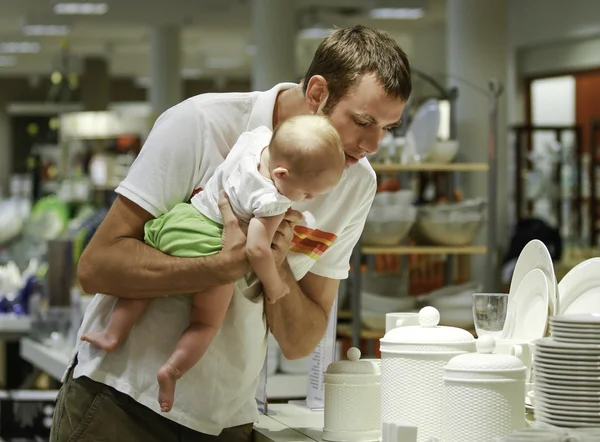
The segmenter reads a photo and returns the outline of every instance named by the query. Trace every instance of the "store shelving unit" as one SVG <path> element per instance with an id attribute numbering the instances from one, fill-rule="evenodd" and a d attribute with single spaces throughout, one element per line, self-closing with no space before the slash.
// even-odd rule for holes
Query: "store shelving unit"
<path id="1" fill-rule="evenodd" d="M 388 254 L 397 255 L 444 255 L 448 256 L 463 255 L 485 255 L 487 269 L 484 287 L 486 291 L 493 291 L 496 283 L 494 270 L 497 266 L 496 251 L 496 239 L 497 199 L 496 195 L 497 181 L 497 174 L 498 102 L 503 90 L 502 85 L 494 81 L 489 82 L 489 116 L 488 163 L 470 163 L 466 162 L 442 164 L 427 163 L 413 164 L 372 164 L 374 171 L 380 175 L 408 172 L 444 172 L 448 173 L 471 172 L 487 173 L 488 177 L 487 212 L 487 246 L 474 245 L 461 247 L 431 246 L 408 246 L 402 245 L 385 247 L 377 246 L 364 246 L 359 243 L 355 249 L 352 258 L 352 270 L 349 283 L 352 319 L 351 327 L 345 326 L 338 326 L 338 335 L 352 338 L 352 345 L 360 348 L 362 339 L 376 339 L 381 337 L 381 332 L 372 332 L 362 329 L 361 318 L 361 279 L 362 257 L 366 255 Z M 451 133 L 455 136 L 455 122 L 451 122 L 452 129 Z"/>

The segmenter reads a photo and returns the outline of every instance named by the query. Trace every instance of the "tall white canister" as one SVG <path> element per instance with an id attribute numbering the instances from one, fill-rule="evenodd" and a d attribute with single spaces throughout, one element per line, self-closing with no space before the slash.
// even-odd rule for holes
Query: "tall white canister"
<path id="1" fill-rule="evenodd" d="M 380 441 L 381 435 L 381 420 L 380 416 L 381 402 L 381 378 L 379 364 L 372 360 L 360 360 L 361 353 L 358 348 L 352 347 L 347 352 L 348 360 L 335 362 L 329 365 L 324 375 L 324 425 L 322 439 L 326 441 L 349 442 L 357 442 Z"/>
<path id="2" fill-rule="evenodd" d="M 525 426 L 526 366 L 515 356 L 504 354 L 492 354 L 495 344 L 493 337 L 483 336 L 477 340 L 477 353 L 461 355 L 454 358 L 444 367 L 445 400 L 444 423 L 444 442 L 482 442 L 491 441 L 499 437 L 503 437 Z"/>
<path id="3" fill-rule="evenodd" d="M 381 372 L 382 422 L 405 422 L 418 427 L 418 442 L 426 442 L 432 439 L 443 440 L 444 382 L 443 377 L 445 365 L 455 356 L 475 351 L 475 339 L 472 334 L 465 330 L 453 327 L 439 326 L 440 314 L 434 307 L 424 307 L 419 313 L 419 325 L 401 327 L 391 330 L 380 340 L 381 360 Z"/>

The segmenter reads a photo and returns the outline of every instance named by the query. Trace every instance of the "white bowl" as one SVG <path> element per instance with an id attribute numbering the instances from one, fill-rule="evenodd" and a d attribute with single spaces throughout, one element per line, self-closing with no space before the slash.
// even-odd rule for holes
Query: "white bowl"
<path id="1" fill-rule="evenodd" d="M 362 309 L 361 312 L 361 321 L 364 326 L 372 330 L 385 332 L 386 326 L 386 319 L 385 314 L 377 312 L 373 312 Z"/>
<path id="2" fill-rule="evenodd" d="M 361 290 L 381 296 L 388 296 L 395 297 L 408 295 L 408 287 L 407 276 L 402 273 L 379 273 L 370 271 L 362 274 L 361 280 L 362 284 Z"/>
<path id="3" fill-rule="evenodd" d="M 392 206 L 373 206 L 370 211 L 361 238 L 363 244 L 372 245 L 389 246 L 399 244 L 408 233 L 416 220 L 417 210 L 414 206 L 407 205 L 403 206 L 397 205 Z"/>
<path id="4" fill-rule="evenodd" d="M 374 313 L 380 313 L 384 314 L 390 312 L 403 312 L 412 310 L 416 308 L 416 298 L 409 296 L 394 297 L 390 296 L 383 296 L 368 292 L 362 290 L 361 295 L 361 306 L 365 309 Z"/>
<path id="5" fill-rule="evenodd" d="M 445 141 L 438 141 L 434 143 L 431 149 L 428 159 L 430 162 L 438 164 L 450 163 L 455 157 L 458 152 L 459 146 L 458 140 L 449 140 Z"/>
<path id="6" fill-rule="evenodd" d="M 411 206 L 415 199 L 415 192 L 411 190 L 399 190 L 397 191 L 390 191 L 378 192 L 375 196 L 373 203 L 374 208 L 375 207 L 402 206 Z"/>

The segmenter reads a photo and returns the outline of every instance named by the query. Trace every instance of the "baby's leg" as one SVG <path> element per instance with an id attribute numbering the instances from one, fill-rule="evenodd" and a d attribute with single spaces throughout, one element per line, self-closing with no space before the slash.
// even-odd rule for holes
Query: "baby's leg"
<path id="1" fill-rule="evenodd" d="M 159 385 L 159 403 L 163 412 L 169 412 L 173 405 L 176 381 L 198 362 L 206 351 L 224 319 L 234 291 L 234 284 L 229 284 L 201 292 L 193 295 L 192 306 L 189 325 L 183 333 L 168 361 L 159 369 L 157 377 Z"/>
<path id="2" fill-rule="evenodd" d="M 104 331 L 87 333 L 81 337 L 81 341 L 86 341 L 98 347 L 107 351 L 113 351 L 126 339 L 130 331 L 146 310 L 152 299 L 127 299 L 119 298 L 116 303 L 110 317 L 109 322 Z"/>

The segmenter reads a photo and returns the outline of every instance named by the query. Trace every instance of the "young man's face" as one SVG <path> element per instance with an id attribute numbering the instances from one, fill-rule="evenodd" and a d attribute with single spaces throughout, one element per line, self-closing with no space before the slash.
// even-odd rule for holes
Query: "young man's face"
<path id="1" fill-rule="evenodd" d="M 368 74 L 361 77 L 351 91 L 336 104 L 328 116 L 338 131 L 343 142 L 347 167 L 357 163 L 359 159 L 377 152 L 378 145 L 387 132 L 400 124 L 400 119 L 406 103 L 401 98 L 388 98 L 373 74 Z"/>

